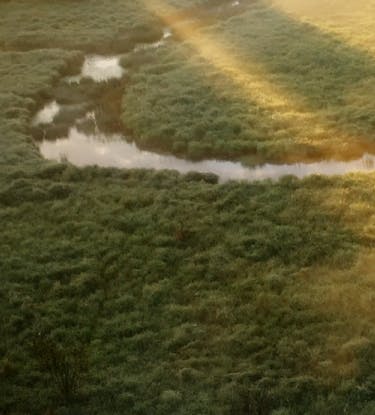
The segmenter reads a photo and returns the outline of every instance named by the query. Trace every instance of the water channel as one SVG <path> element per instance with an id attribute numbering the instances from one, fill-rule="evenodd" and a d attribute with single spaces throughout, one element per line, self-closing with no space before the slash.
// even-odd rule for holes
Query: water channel
<path id="1" fill-rule="evenodd" d="M 212 173 L 218 176 L 220 182 L 231 180 L 243 180 L 250 181 L 268 179 L 275 180 L 286 175 L 293 175 L 299 178 L 314 174 L 329 175 L 340 175 L 352 172 L 370 172 L 375 170 L 375 155 L 366 153 L 359 158 L 348 161 L 326 160 L 308 163 L 280 164 L 272 164 L 268 163 L 253 167 L 248 167 L 238 162 L 210 159 L 199 161 L 192 161 L 169 155 L 159 154 L 154 152 L 141 150 L 136 144 L 120 133 L 107 133 L 102 131 L 97 127 L 95 112 L 88 112 L 85 118 L 93 123 L 93 132 L 84 132 L 79 127 L 79 119 L 70 127 L 67 135 L 53 140 L 42 140 L 38 142 L 40 152 L 46 159 L 59 161 L 66 160 L 75 165 L 80 166 L 96 165 L 104 167 L 131 168 L 143 168 L 159 170 L 171 169 L 183 173 L 193 171 L 203 173 Z M 90 78 L 96 82 L 103 82 L 113 79 L 121 79 L 127 70 L 121 66 L 119 56 L 108 56 L 90 55 L 85 58 L 80 74 L 64 79 L 69 84 L 80 83 L 83 78 Z M 47 103 L 34 117 L 32 125 L 42 127 L 53 123 L 61 108 L 57 101 Z M 169 28 L 165 28 L 161 40 L 150 44 L 136 46 L 134 51 L 147 48 L 160 48 L 173 35 Z M 232 2 L 235 7 L 239 2 Z"/>

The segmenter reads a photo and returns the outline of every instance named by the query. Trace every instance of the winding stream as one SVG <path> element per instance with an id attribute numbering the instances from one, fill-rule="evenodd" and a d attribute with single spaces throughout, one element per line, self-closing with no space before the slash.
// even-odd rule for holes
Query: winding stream
<path id="1" fill-rule="evenodd" d="M 72 127 L 67 137 L 53 141 L 43 140 L 40 145 L 40 150 L 44 157 L 51 160 L 60 160 L 65 159 L 77 166 L 97 165 L 103 167 L 134 168 L 143 168 L 159 170 L 169 169 L 184 173 L 191 171 L 203 173 L 212 173 L 218 176 L 221 183 L 230 180 L 244 180 L 251 181 L 267 179 L 277 179 L 286 175 L 294 175 L 300 178 L 313 174 L 322 174 L 327 175 L 344 174 L 350 172 L 367 172 L 375 170 L 375 155 L 364 154 L 360 159 L 349 161 L 324 161 L 312 163 L 279 164 L 266 164 L 252 168 L 247 167 L 238 162 L 214 160 L 206 160 L 195 162 L 168 155 L 163 155 L 148 151 L 140 150 L 134 142 L 130 143 L 126 141 L 124 136 L 120 134 L 109 135 L 99 132 L 89 134 L 79 131 L 77 127 Z"/>
<path id="2" fill-rule="evenodd" d="M 131 168 L 143 168 L 159 170 L 171 169 L 183 173 L 193 171 L 203 173 L 211 173 L 217 175 L 221 183 L 230 180 L 242 180 L 251 181 L 267 179 L 275 180 L 286 175 L 293 175 L 299 178 L 314 174 L 333 175 L 340 175 L 352 172 L 368 172 L 375 171 L 375 155 L 366 153 L 356 160 L 346 161 L 327 160 L 309 163 L 279 164 L 265 164 L 253 167 L 248 167 L 238 162 L 234 162 L 210 159 L 196 162 L 169 155 L 165 155 L 139 149 L 134 142 L 129 142 L 123 134 L 108 134 L 99 130 L 94 111 L 86 114 L 85 120 L 92 123 L 94 132 L 88 133 L 78 127 L 82 120 L 77 120 L 69 129 L 67 136 L 59 138 L 53 141 L 44 139 L 38 143 L 41 154 L 47 159 L 60 161 L 66 160 L 75 165 L 80 166 L 96 165 L 104 167 Z M 84 78 L 90 78 L 94 81 L 99 82 L 122 78 L 126 71 L 120 64 L 120 56 L 108 56 L 90 55 L 86 57 L 79 75 L 68 77 L 63 80 L 70 84 L 79 83 Z M 45 126 L 52 123 L 59 112 L 61 107 L 56 101 L 52 101 L 36 114 L 32 122 L 34 126 Z M 161 47 L 173 35 L 167 27 L 160 40 L 151 44 L 135 46 L 134 51 L 145 49 Z M 239 2 L 232 2 L 233 6 L 238 6 Z"/>

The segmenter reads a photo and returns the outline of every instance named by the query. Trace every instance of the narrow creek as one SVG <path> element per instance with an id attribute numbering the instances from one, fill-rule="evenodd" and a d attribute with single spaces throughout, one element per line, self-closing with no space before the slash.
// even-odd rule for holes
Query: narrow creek
<path id="1" fill-rule="evenodd" d="M 39 131 L 37 142 L 41 153 L 45 159 L 60 161 L 65 160 L 77 166 L 97 165 L 103 167 L 130 168 L 142 168 L 160 170 L 175 170 L 181 173 L 195 172 L 215 174 L 221 183 L 231 180 L 242 180 L 251 181 L 269 179 L 276 180 L 283 176 L 293 175 L 299 178 L 314 174 L 329 175 L 340 175 L 353 172 L 368 172 L 375 171 L 375 154 L 364 153 L 360 158 L 348 161 L 326 160 L 317 162 L 286 164 L 264 164 L 252 167 L 248 167 L 239 162 L 235 162 L 212 159 L 194 161 L 140 149 L 133 140 L 122 133 L 120 127 L 115 131 L 108 131 L 102 128 L 98 120 L 98 113 L 97 108 L 90 108 L 82 104 L 71 105 L 73 116 L 70 121 L 69 126 L 62 130 L 56 128 L 55 122 L 65 107 L 56 99 L 49 102 L 35 115 L 32 124 L 35 131 Z M 97 84 L 106 86 L 111 80 L 121 80 L 126 73 L 126 69 L 120 65 L 120 56 L 87 55 L 84 60 L 80 74 L 64 78 L 62 82 L 71 87 L 80 86 L 83 80 L 88 79 Z M 157 42 L 135 46 L 134 52 L 145 49 L 162 47 L 172 35 L 170 28 L 165 28 L 161 39 Z M 46 137 L 48 128 L 54 130 L 52 136 Z M 240 2 L 233 2 L 232 6 L 237 6 Z"/>
<path id="2" fill-rule="evenodd" d="M 278 164 L 266 164 L 250 168 L 243 165 L 239 162 L 235 162 L 215 160 L 191 161 L 183 159 L 170 155 L 163 155 L 139 149 L 136 144 L 127 142 L 122 134 L 105 134 L 98 131 L 91 134 L 79 131 L 75 126 L 69 130 L 68 136 L 55 141 L 43 140 L 40 144 L 40 150 L 44 157 L 51 160 L 67 160 L 77 166 L 97 165 L 103 167 L 134 168 L 143 168 L 159 170 L 169 169 L 184 173 L 192 171 L 203 173 L 212 173 L 218 176 L 220 182 L 232 180 L 245 180 L 250 181 L 268 179 L 277 179 L 286 175 L 293 175 L 299 178 L 314 174 L 322 174 L 327 175 L 344 174 L 350 172 L 367 172 L 375 170 L 375 155 L 364 154 L 360 159 L 349 161 L 335 161 L 331 160 L 312 163 Z"/>

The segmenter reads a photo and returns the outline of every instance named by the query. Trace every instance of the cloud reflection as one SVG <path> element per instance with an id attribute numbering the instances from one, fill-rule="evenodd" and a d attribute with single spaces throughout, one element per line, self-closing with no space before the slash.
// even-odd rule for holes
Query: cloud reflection
<path id="1" fill-rule="evenodd" d="M 102 167 L 133 168 L 143 168 L 159 170 L 175 170 L 181 173 L 186 173 L 192 171 L 203 173 L 213 173 L 219 177 L 220 182 L 225 182 L 231 180 L 240 180 L 251 181 L 269 179 L 275 180 L 286 175 L 293 175 L 299 178 L 314 174 L 339 175 L 354 172 L 369 172 L 375 170 L 375 155 L 365 154 L 359 159 L 348 161 L 340 161 L 330 160 L 311 163 L 277 164 L 265 164 L 251 168 L 245 166 L 239 162 L 234 162 L 217 160 L 189 161 L 170 155 L 163 155 L 147 151 L 140 150 L 135 143 L 126 142 L 121 134 L 106 135 L 102 133 L 94 134 L 86 134 L 80 131 L 75 127 L 71 127 L 68 137 L 52 141 L 45 140 L 40 143 L 40 151 L 45 158 L 53 160 L 60 160 L 65 159 L 77 166 L 97 165 Z"/>

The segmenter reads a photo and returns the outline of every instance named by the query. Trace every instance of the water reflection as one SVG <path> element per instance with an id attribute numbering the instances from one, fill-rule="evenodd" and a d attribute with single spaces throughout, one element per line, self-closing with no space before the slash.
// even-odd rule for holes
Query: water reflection
<path id="1" fill-rule="evenodd" d="M 71 84 L 78 83 L 84 78 L 88 78 L 93 80 L 96 82 L 100 82 L 107 81 L 111 79 L 118 79 L 122 78 L 126 71 L 120 64 L 120 56 L 87 55 L 85 58 L 80 74 L 72 76 L 66 77 L 65 81 Z M 166 39 L 172 36 L 171 28 L 164 28 L 162 38 L 158 41 L 152 43 L 137 45 L 133 51 L 135 51 L 158 48 L 164 44 Z"/>
<path id="2" fill-rule="evenodd" d="M 98 82 L 110 79 L 119 79 L 124 75 L 124 70 L 120 64 L 120 57 L 116 56 L 112 57 L 107 57 L 96 55 L 93 55 L 86 57 L 82 69 L 82 76 L 85 78 L 90 78 L 97 82 Z"/>
<path id="3" fill-rule="evenodd" d="M 170 28 L 164 28 L 163 30 L 163 34 L 162 38 L 158 41 L 151 43 L 149 43 L 141 44 L 137 46 L 132 50 L 135 52 L 142 50 L 155 49 L 159 48 L 165 44 L 165 40 L 171 37 L 172 36 L 172 32 Z"/>
<path id="4" fill-rule="evenodd" d="M 106 135 L 102 133 L 94 134 L 86 134 L 80 131 L 75 127 L 71 127 L 68 137 L 53 141 L 41 141 L 40 146 L 40 151 L 45 158 L 53 160 L 60 160 L 65 159 L 77 166 L 97 165 L 104 167 L 133 168 L 143 168 L 159 170 L 165 169 L 176 170 L 183 174 L 191 171 L 216 174 L 221 182 L 232 180 L 243 180 L 250 181 L 268 179 L 277 179 L 286 175 L 294 175 L 300 178 L 313 174 L 321 174 L 328 175 L 343 174 L 351 172 L 367 172 L 375 170 L 375 155 L 364 154 L 360 159 L 349 161 L 337 161 L 331 160 L 312 163 L 302 163 L 278 165 L 274 164 L 266 164 L 252 168 L 247 167 L 238 162 L 234 162 L 214 160 L 207 160 L 196 162 L 190 161 L 167 155 L 162 155 L 147 151 L 142 151 L 133 143 L 126 142 L 121 134 Z"/>
<path id="5" fill-rule="evenodd" d="M 105 81 L 112 79 L 120 79 L 125 74 L 125 70 L 120 64 L 120 56 L 115 56 L 89 55 L 85 57 L 81 72 L 79 75 L 67 77 L 66 80 L 69 83 L 79 83 L 82 78 L 90 78 L 96 82 L 100 82 Z"/>
<path id="6" fill-rule="evenodd" d="M 41 110 L 37 112 L 33 119 L 32 124 L 35 126 L 43 124 L 48 124 L 52 123 L 54 119 L 59 112 L 60 111 L 60 107 L 57 103 L 56 101 L 52 101 L 44 106 Z"/>

